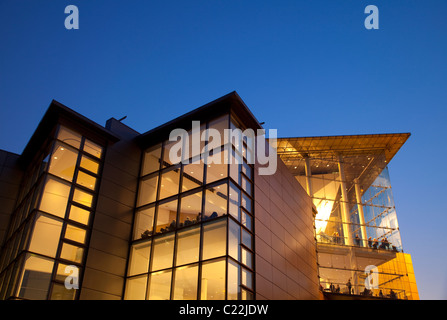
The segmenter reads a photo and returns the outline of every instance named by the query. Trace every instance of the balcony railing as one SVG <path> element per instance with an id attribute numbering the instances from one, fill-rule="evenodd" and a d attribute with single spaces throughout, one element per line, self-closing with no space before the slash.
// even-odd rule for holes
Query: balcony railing
<path id="1" fill-rule="evenodd" d="M 378 250 L 384 250 L 394 252 L 400 252 L 403 250 L 400 250 L 395 246 L 387 240 L 385 240 L 386 238 L 378 240 L 379 239 L 368 239 L 354 238 L 352 245 L 348 245 L 348 240 L 346 237 L 336 236 L 329 236 L 325 234 L 317 234 L 317 243 L 328 244 L 337 246 L 341 246 L 360 247 L 373 249 Z"/>
<path id="2" fill-rule="evenodd" d="M 321 282 L 320 285 L 320 290 L 324 293 L 332 294 L 349 295 L 367 298 L 390 299 L 399 299 L 404 300 L 408 299 L 405 290 L 389 288 L 368 289 L 362 285 L 354 285 L 337 283 Z"/>

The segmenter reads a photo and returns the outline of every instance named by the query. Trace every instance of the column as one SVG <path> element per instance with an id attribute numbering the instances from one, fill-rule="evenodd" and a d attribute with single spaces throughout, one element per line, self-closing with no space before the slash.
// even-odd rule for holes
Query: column
<path id="1" fill-rule="evenodd" d="M 307 156 L 305 156 L 305 167 L 306 183 L 307 191 L 308 195 L 312 198 L 313 197 L 312 186 L 311 175 L 312 177 L 310 162 L 310 158 Z"/>
<path id="2" fill-rule="evenodd" d="M 343 231 L 345 243 L 347 245 L 353 245 L 352 238 L 349 228 L 349 214 L 348 199 L 346 185 L 346 180 L 345 178 L 343 160 L 341 155 L 339 155 L 338 160 L 339 177 L 341 181 L 341 190 L 342 196 L 341 207 L 343 227 Z"/>
<path id="3" fill-rule="evenodd" d="M 360 187 L 358 182 L 358 178 L 357 177 L 354 181 L 355 187 L 356 199 L 358 210 L 359 220 L 361 232 L 361 235 L 363 246 L 367 247 L 367 235 L 365 221 L 363 207 L 361 197 L 361 192 Z"/>

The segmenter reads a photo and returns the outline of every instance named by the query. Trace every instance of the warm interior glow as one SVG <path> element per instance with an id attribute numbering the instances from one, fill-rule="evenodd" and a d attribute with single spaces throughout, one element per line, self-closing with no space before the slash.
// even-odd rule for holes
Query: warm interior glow
<path id="1" fill-rule="evenodd" d="M 320 201 L 317 206 L 317 214 L 315 220 L 316 231 L 317 233 L 318 234 L 325 231 L 323 230 L 325 230 L 332 211 L 333 201 L 325 200 L 320 200 Z"/>

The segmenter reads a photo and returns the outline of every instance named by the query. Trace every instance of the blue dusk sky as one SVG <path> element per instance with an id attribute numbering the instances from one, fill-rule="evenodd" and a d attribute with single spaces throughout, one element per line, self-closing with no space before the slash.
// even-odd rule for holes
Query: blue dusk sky
<path id="1" fill-rule="evenodd" d="M 279 1 L 224 0 L 152 1 L 0 0 L 0 149 L 21 153 L 53 98 L 103 126 L 108 118 L 128 116 L 123 122 L 141 133 L 235 90 L 266 129 L 277 129 L 279 137 L 411 132 L 411 136 L 389 165 L 391 180 L 404 250 L 412 256 L 420 299 L 447 299 L 446 173 L 441 170 L 446 158 L 447 82 L 447 2 L 439 0 L 397 0 Z M 79 8 L 79 29 L 66 30 L 64 9 L 70 4 Z M 379 29 L 365 29 L 365 6 L 373 4 L 379 9 Z"/>

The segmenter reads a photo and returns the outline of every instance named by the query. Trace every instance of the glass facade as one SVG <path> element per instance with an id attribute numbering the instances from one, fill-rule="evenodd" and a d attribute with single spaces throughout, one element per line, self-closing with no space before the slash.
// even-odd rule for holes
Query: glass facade
<path id="1" fill-rule="evenodd" d="M 37 157 L 27 172 L 29 173 L 23 181 L 17 207 L 14 213 L 0 261 L 0 299 L 33 299 L 37 300 L 52 299 L 76 299 L 78 294 L 77 286 L 84 266 L 88 241 L 95 205 L 97 187 L 103 155 L 103 147 L 81 135 L 63 126 L 58 126 L 52 140 L 51 136 L 42 147 Z M 70 276 L 69 290 L 65 285 L 65 280 Z"/>
<path id="2" fill-rule="evenodd" d="M 378 148 L 380 138 L 368 136 L 349 136 L 345 137 L 331 137 L 280 139 L 277 151 L 288 168 L 311 197 L 316 210 L 315 225 L 321 291 L 333 293 L 365 295 L 369 297 L 378 297 L 404 299 L 418 299 L 417 291 L 411 284 L 409 266 L 403 257 L 403 250 L 388 170 L 388 160 L 385 148 Z M 367 149 L 372 140 L 375 144 Z M 374 278 L 370 273 L 374 269 Z"/>
<path id="3" fill-rule="evenodd" d="M 169 153 L 176 148 L 176 143 L 168 140 L 147 149 L 143 154 L 133 232 L 133 239 L 130 250 L 124 299 L 174 300 L 254 299 L 254 283 L 253 168 L 242 155 L 243 163 L 234 161 L 237 154 L 236 142 L 222 139 L 220 145 L 207 136 L 217 132 L 224 138 L 224 129 L 236 128 L 240 127 L 230 115 L 224 115 L 201 125 L 200 136 L 205 137 L 196 151 L 193 145 L 193 135 L 191 131 L 184 137 L 186 141 L 190 141 L 188 151 L 189 161 L 176 162 L 171 160 Z"/>

